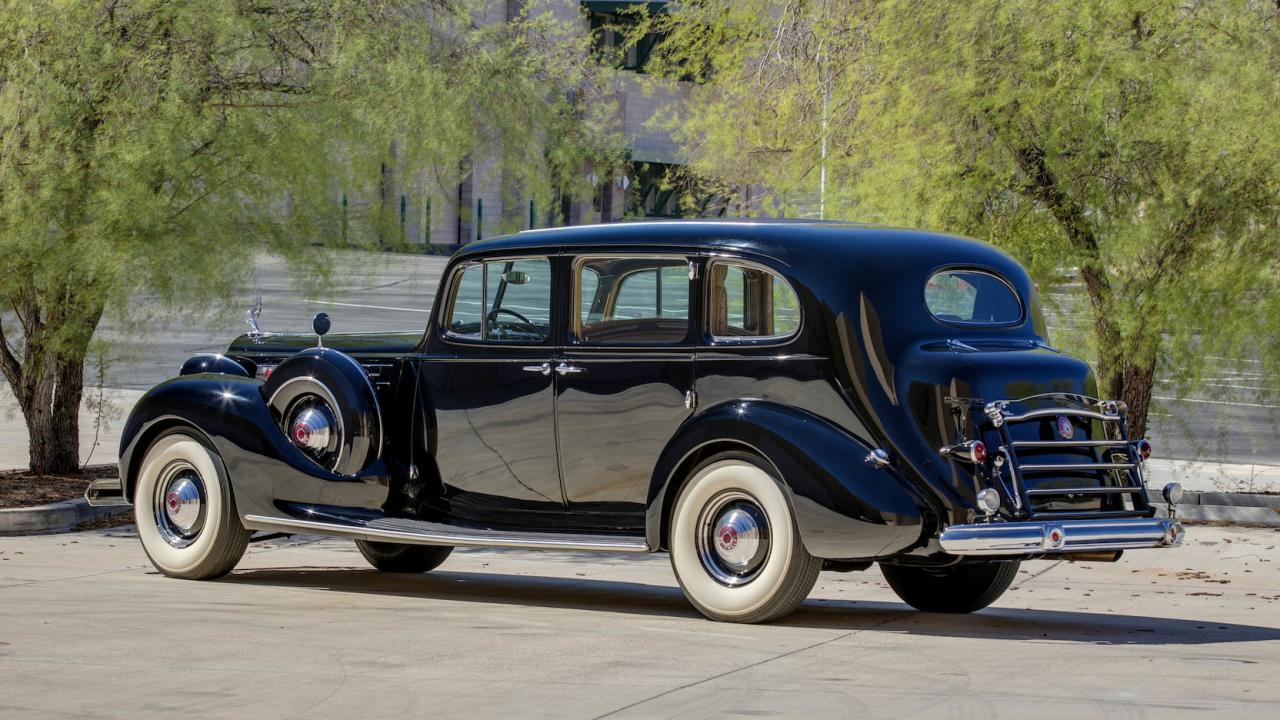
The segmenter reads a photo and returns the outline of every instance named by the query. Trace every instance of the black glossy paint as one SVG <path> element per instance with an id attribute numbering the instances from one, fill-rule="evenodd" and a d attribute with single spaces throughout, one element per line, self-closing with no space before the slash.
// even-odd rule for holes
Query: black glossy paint
<path id="1" fill-rule="evenodd" d="M 1097 386 L 1086 363 L 1047 347 L 1039 305 L 1027 274 L 1013 259 L 988 244 L 941 234 L 839 223 L 676 222 L 633 223 L 529 232 L 470 244 L 452 258 L 426 334 L 329 335 L 324 346 L 350 355 L 373 371 L 384 431 L 381 458 L 352 478 L 325 473 L 289 445 L 272 420 L 256 381 L 223 363 L 224 374 L 191 374 L 160 385 L 142 400 L 128 423 L 122 448 L 122 471 L 129 473 L 154 432 L 168 422 L 185 422 L 211 437 L 227 465 L 241 513 L 291 513 L 318 506 L 498 527 L 643 534 L 655 550 L 663 544 L 667 515 L 688 469 L 708 452 L 731 447 L 752 449 L 771 463 L 786 488 L 806 548 L 822 558 L 853 560 L 936 553 L 932 540 L 945 524 L 972 521 L 978 480 L 972 469 L 937 452 L 975 427 L 957 423 L 947 398 L 1008 399 L 1046 392 L 1094 394 Z M 604 253 L 683 255 L 697 265 L 686 341 L 662 347 L 594 347 L 576 342 L 570 330 L 572 260 Z M 551 256 L 553 304 L 551 336 L 539 345 L 473 343 L 449 337 L 442 329 L 452 275 L 465 263 L 489 257 Z M 800 301 L 803 325 L 791 338 L 727 343 L 709 337 L 703 312 L 707 260 L 725 255 L 771 269 L 791 285 Z M 924 287 L 931 274 L 946 267 L 995 273 L 1014 289 L 1026 310 L 1019 321 L 998 326 L 947 323 L 925 308 Z M 239 337 L 227 352 L 245 363 L 271 365 L 316 342 L 315 335 Z M 873 447 L 889 451 L 892 466 L 877 470 L 863 460 Z M 564 375 L 527 370 L 544 364 L 580 367 L 584 372 Z M 1028 437 L 1044 435 L 1044 424 L 1017 429 Z M 1096 477 L 1077 477 L 1069 482 L 1101 482 Z"/>
<path id="2" fill-rule="evenodd" d="M 206 353 L 193 356 L 184 362 L 179 371 L 179 376 L 206 373 L 214 373 L 252 377 L 256 372 L 256 364 L 247 359 L 237 360 L 223 355 Z"/>

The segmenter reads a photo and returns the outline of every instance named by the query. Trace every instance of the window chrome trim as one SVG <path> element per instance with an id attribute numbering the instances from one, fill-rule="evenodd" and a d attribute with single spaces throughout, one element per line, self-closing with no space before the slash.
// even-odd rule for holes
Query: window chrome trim
<path id="1" fill-rule="evenodd" d="M 805 328 L 805 314 L 799 295 L 792 284 L 778 272 L 765 264 L 725 254 L 708 255 L 705 274 L 703 331 L 709 346 L 781 346 L 793 342 Z M 714 267 L 720 264 L 737 265 L 768 273 L 776 281 L 780 281 L 795 298 L 799 320 L 796 329 L 788 333 L 763 336 L 721 336 L 713 334 L 711 328 L 711 316 Z"/>
<path id="2" fill-rule="evenodd" d="M 921 290 L 921 299 L 926 312 L 934 321 L 947 326 L 970 328 L 1007 328 L 1020 326 L 1026 322 L 1028 317 L 1027 304 L 1011 281 L 992 269 L 967 265 L 945 265 L 931 270 Z M 985 322 L 942 319 L 929 306 L 926 294 L 929 282 L 939 275 L 950 272 L 962 272 L 989 276 L 1005 286 L 1018 304 L 1019 315 L 1016 320 L 1001 322 Z"/>

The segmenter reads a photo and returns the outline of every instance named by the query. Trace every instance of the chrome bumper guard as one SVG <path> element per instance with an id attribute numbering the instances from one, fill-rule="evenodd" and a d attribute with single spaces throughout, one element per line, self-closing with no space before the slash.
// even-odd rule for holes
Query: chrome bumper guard
<path id="1" fill-rule="evenodd" d="M 85 497 L 91 507 L 127 506 L 132 504 L 124 496 L 119 478 L 101 478 L 91 482 L 85 493 Z"/>
<path id="2" fill-rule="evenodd" d="M 1166 518 L 1142 518 L 1134 519 L 991 523 L 985 524 L 953 525 L 945 529 L 940 538 L 941 547 L 949 554 L 961 556 L 996 555 L 1048 554 L 1144 548 L 1158 548 L 1178 546 L 1183 542 L 1184 530 L 1179 520 Z"/>

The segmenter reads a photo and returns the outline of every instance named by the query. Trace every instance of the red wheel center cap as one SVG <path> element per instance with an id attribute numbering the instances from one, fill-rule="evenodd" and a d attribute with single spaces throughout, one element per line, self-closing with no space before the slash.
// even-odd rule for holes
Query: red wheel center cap
<path id="1" fill-rule="evenodd" d="M 308 442 L 311 436 L 311 428 L 305 423 L 300 422 L 295 424 L 294 429 L 294 436 L 297 443 L 304 444 Z"/>
<path id="2" fill-rule="evenodd" d="M 738 532 L 732 525 L 727 525 L 720 528 L 718 536 L 722 550 L 730 550 L 734 548 L 738 541 Z"/>
<path id="3" fill-rule="evenodd" d="M 166 506 L 171 513 L 175 513 L 178 512 L 181 506 L 181 500 L 177 492 L 169 492 L 166 497 Z"/>

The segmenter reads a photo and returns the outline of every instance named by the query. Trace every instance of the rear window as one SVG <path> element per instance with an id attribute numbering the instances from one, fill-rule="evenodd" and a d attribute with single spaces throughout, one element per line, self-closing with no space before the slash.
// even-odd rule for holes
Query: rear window
<path id="1" fill-rule="evenodd" d="M 940 321 L 973 324 L 1009 324 L 1019 322 L 1022 318 L 1022 304 L 1012 287 L 1004 280 L 990 273 L 971 270 L 943 270 L 931 276 L 925 288 L 925 303 L 930 312 Z"/>

